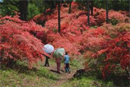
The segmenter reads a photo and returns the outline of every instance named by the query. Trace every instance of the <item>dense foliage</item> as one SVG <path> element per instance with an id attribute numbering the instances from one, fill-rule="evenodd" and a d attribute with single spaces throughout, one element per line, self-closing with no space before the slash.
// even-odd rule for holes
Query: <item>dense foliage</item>
<path id="1" fill-rule="evenodd" d="M 18 60 L 22 60 L 22 61 L 24 60 L 29 63 L 29 64 L 31 68 L 33 63 L 37 63 L 38 60 L 43 60 L 44 56 L 41 54 L 45 54 L 46 55 L 42 50 L 43 45 L 40 40 L 39 40 L 35 37 L 34 37 L 33 33 L 35 33 L 39 31 L 44 31 L 45 29 L 38 25 L 33 22 L 30 21 L 30 22 L 21 21 L 18 17 L 17 15 L 13 17 L 7 16 L 6 16 L 0 19 L 0 52 L 1 62 L 5 64 L 8 64 L 11 59 L 14 61 Z"/>
<path id="2" fill-rule="evenodd" d="M 90 62 L 93 62 L 95 66 L 95 69 L 98 70 L 102 71 L 102 73 L 105 80 L 106 75 L 111 74 L 109 73 L 114 73 L 118 74 L 122 72 L 118 72 L 120 68 L 125 69 L 121 71 L 125 72 L 125 70 L 128 75 L 130 61 L 129 59 L 130 55 L 129 51 L 130 45 L 130 38 L 129 36 L 130 32 L 130 28 L 129 24 L 121 23 L 116 26 L 110 25 L 111 24 L 102 26 L 103 29 L 104 27 L 105 33 L 106 34 L 101 36 L 107 36 L 107 38 L 103 38 L 106 40 L 102 42 L 100 46 L 101 46 L 100 50 L 98 49 L 96 53 L 91 56 L 90 56 L 88 52 L 86 56 L 88 56 L 92 58 L 92 61 L 90 58 L 88 64 L 90 64 L 90 67 L 93 67 L 93 63 L 91 66 Z M 118 71 L 117 69 L 118 67 Z"/>
<path id="3" fill-rule="evenodd" d="M 33 17 L 35 15 L 41 13 L 45 13 L 44 11 L 49 8 L 54 9 L 55 9 L 56 5 L 57 5 L 57 1 L 55 0 L 26 0 L 25 3 L 25 4 L 27 3 L 28 3 L 27 6 L 28 4 L 27 8 L 24 8 L 23 6 L 23 10 L 27 10 L 27 13 L 29 13 L 25 15 L 27 15 L 27 19 L 29 19 Z M 23 5 L 20 5 L 19 2 L 22 3 L 19 1 L 23 1 L 21 0 L 3 0 L 3 2 L 0 2 L 0 15 L 4 15 L 2 16 L 9 15 L 13 15 L 15 14 L 14 11 L 18 11 L 21 12 L 20 8 L 24 5 L 23 3 Z M 113 1 L 115 0 L 109 0 L 111 1 L 108 0 L 108 3 L 109 9 L 119 10 L 123 10 L 128 11 L 129 9 L 129 0 L 119 0 Z M 71 7 L 72 1 L 78 2 L 79 4 L 78 8 L 87 9 L 87 1 L 85 0 L 61 0 L 60 3 L 69 3 L 69 7 L 68 12 L 70 12 L 72 8 Z M 91 5 L 92 3 L 91 2 L 93 1 L 93 5 L 94 7 L 103 8 L 105 9 L 106 7 L 106 1 L 101 0 L 90 0 L 90 9 L 92 5 Z M 33 13 L 32 11 L 33 9 Z"/>

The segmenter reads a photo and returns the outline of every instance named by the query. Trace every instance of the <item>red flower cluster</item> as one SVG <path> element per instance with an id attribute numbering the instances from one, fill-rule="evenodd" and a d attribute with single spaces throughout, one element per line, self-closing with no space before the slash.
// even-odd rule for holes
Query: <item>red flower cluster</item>
<path id="1" fill-rule="evenodd" d="M 108 32 L 109 30 L 108 34 L 110 35 L 111 39 L 104 44 L 107 46 L 103 47 L 105 48 L 97 52 L 97 56 L 101 57 L 99 56 L 102 54 L 106 55 L 105 59 L 101 62 L 104 63 L 104 66 L 101 67 L 103 67 L 102 70 L 104 78 L 105 78 L 105 77 L 104 73 L 108 72 L 107 73 L 113 72 L 115 67 L 119 64 L 120 64 L 122 68 L 126 70 L 127 69 L 129 68 L 130 64 L 130 50 L 129 52 L 130 46 L 130 35 L 129 28 L 130 30 L 130 25 L 128 24 L 122 23 L 124 24 L 117 24 L 119 25 L 112 30 L 110 27 L 110 32 L 108 27 Z M 115 35 L 112 33 L 115 32 Z"/>
<path id="2" fill-rule="evenodd" d="M 40 40 L 39 40 L 35 37 L 32 35 L 31 35 L 30 31 L 34 31 L 33 32 L 44 30 L 45 29 L 38 25 L 37 25 L 33 22 L 25 23 L 27 22 L 22 21 L 19 19 L 15 17 L 16 18 L 12 18 L 7 16 L 0 19 L 0 54 L 1 52 L 0 56 L 2 57 L 2 62 L 10 59 L 17 60 L 26 60 L 29 64 L 31 68 L 32 66 L 32 64 L 37 62 L 39 60 L 43 60 L 44 56 L 41 54 L 45 54 L 46 55 L 42 50 L 43 45 Z"/>

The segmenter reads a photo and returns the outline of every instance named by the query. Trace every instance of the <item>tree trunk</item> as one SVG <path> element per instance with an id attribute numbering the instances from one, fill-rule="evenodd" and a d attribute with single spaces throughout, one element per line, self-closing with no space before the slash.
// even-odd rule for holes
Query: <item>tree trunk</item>
<path id="1" fill-rule="evenodd" d="M 90 6 L 91 10 L 91 14 L 93 17 L 93 0 L 91 0 L 91 8 Z"/>
<path id="2" fill-rule="evenodd" d="M 129 18 L 130 16 L 130 0 L 129 1 Z"/>
<path id="3" fill-rule="evenodd" d="M 60 34 L 60 1 L 58 1 L 58 31 Z"/>
<path id="4" fill-rule="evenodd" d="M 2 59 L 4 52 L 4 50 L 1 50 L 0 61 L 0 70 L 2 66 Z"/>
<path id="5" fill-rule="evenodd" d="M 2 67 L 2 65 L 4 53 L 4 49 L 2 49 L 0 53 L 0 70 Z"/>
<path id="6" fill-rule="evenodd" d="M 108 0 L 106 0 L 106 23 L 108 23 Z"/>
<path id="7" fill-rule="evenodd" d="M 69 5 L 69 9 L 68 13 L 71 13 L 71 4 L 72 2 L 70 0 Z"/>
<path id="8" fill-rule="evenodd" d="M 88 15 L 88 27 L 90 25 L 89 22 L 89 15 L 90 17 L 89 10 L 89 0 L 87 0 L 87 9 L 88 13 L 87 11 Z"/>
<path id="9" fill-rule="evenodd" d="M 20 17 L 21 20 L 27 20 L 27 13 L 28 9 L 27 11 L 28 7 L 28 0 L 20 0 L 19 3 L 19 5 Z"/>

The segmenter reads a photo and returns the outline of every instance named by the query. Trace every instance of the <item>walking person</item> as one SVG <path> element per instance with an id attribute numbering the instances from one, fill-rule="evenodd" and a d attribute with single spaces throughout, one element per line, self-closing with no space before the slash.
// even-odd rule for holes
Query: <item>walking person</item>
<path id="1" fill-rule="evenodd" d="M 49 59 L 51 59 L 47 56 L 44 57 L 46 57 L 45 61 L 45 65 L 43 66 L 49 67 Z M 49 55 L 50 55 L 50 54 L 49 53 Z"/>
<path id="2" fill-rule="evenodd" d="M 66 52 L 64 58 L 65 67 L 65 71 L 66 73 L 70 73 L 70 65 L 69 64 L 70 58 L 68 54 L 68 52 Z"/>
<path id="3" fill-rule="evenodd" d="M 58 57 L 60 58 L 56 58 L 57 69 L 57 73 L 60 74 L 61 62 L 62 57 Z"/>
<path id="4" fill-rule="evenodd" d="M 65 52 L 64 48 L 58 48 L 54 51 L 53 56 L 55 58 L 57 67 L 57 73 L 60 74 L 61 62 L 61 61 L 65 54 Z"/>
<path id="5" fill-rule="evenodd" d="M 52 45 L 48 44 L 47 44 L 45 45 L 44 45 L 43 49 L 42 47 L 43 50 L 47 55 L 44 56 L 46 57 L 44 66 L 49 67 L 49 60 L 51 56 L 52 52 L 53 54 L 54 48 Z"/>

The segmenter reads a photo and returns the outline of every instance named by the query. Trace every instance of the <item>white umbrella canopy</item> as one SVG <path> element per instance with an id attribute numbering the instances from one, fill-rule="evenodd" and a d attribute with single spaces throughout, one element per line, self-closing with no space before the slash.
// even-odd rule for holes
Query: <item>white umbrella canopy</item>
<path id="1" fill-rule="evenodd" d="M 46 44 L 46 46 L 45 44 L 43 48 L 42 48 L 44 52 L 48 53 L 52 53 L 54 51 L 54 47 L 52 45 L 48 44 Z"/>

